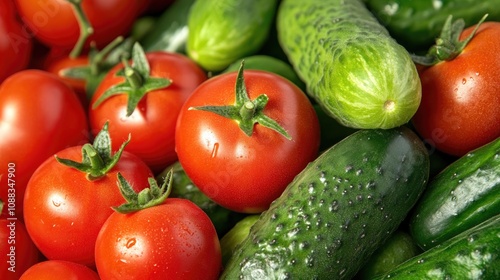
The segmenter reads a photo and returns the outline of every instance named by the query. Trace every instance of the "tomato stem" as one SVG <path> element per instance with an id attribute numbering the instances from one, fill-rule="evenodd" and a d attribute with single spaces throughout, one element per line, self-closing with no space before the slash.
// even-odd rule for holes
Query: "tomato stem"
<path id="1" fill-rule="evenodd" d="M 431 47 L 425 56 L 412 55 L 412 58 L 415 63 L 426 66 L 431 66 L 443 61 L 448 61 L 452 60 L 460 54 L 475 35 L 479 27 L 489 15 L 485 14 L 477 24 L 474 29 L 467 38 L 461 41 L 459 40 L 462 33 L 464 31 L 465 21 L 461 18 L 452 22 L 452 15 L 448 16 L 443 27 L 440 35 L 436 40 L 436 44 Z"/>
<path id="2" fill-rule="evenodd" d="M 291 137 L 285 129 L 279 124 L 276 121 L 265 115 L 263 111 L 269 100 L 268 96 L 264 94 L 259 95 L 256 99 L 252 100 L 249 98 L 244 79 L 243 71 L 244 67 L 244 61 L 242 61 L 237 75 L 235 88 L 236 100 L 234 105 L 220 106 L 208 106 L 190 107 L 189 110 L 201 110 L 211 112 L 236 121 L 239 125 L 240 129 L 248 136 L 252 136 L 255 124 L 257 123 L 265 127 L 275 130 L 289 140 L 291 140 Z"/>
<path id="3" fill-rule="evenodd" d="M 80 29 L 80 34 L 77 42 L 74 47 L 69 56 L 72 58 L 76 58 L 80 55 L 82 51 L 87 38 L 93 34 L 94 30 L 89 21 L 82 7 L 82 0 L 65 0 L 72 5 L 74 13 L 77 19 Z"/>

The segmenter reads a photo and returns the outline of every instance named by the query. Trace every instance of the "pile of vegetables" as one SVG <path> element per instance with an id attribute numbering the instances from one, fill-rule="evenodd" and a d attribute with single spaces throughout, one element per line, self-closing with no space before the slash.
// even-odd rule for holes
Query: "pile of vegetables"
<path id="1" fill-rule="evenodd" d="M 395 0 L 129 0 L 46 0 L 42 1 L 12 0 L 0 2 L 0 255 L 0 279 L 474 279 L 500 279 L 500 25 L 499 0 L 476 1 L 472 0 L 413 1 Z"/>

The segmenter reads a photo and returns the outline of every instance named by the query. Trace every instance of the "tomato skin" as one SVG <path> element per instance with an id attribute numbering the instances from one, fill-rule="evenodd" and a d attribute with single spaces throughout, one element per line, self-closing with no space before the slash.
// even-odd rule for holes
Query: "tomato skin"
<path id="1" fill-rule="evenodd" d="M 46 0 L 42 1 L 22 0 L 15 0 L 16 5 L 19 13 L 26 26 L 30 28 L 31 32 L 38 40 L 51 47 L 57 47 L 69 49 L 73 48 L 78 39 L 80 32 L 80 28 L 70 3 L 66 1 L 58 0 Z M 130 0 L 126 1 L 118 0 L 108 0 L 104 1 L 96 0 L 84 0 L 82 4 L 83 9 L 88 19 L 94 30 L 94 34 L 89 37 L 87 41 L 87 47 L 91 41 L 95 41 L 99 48 L 103 47 L 118 36 L 127 34 L 138 15 L 142 0 Z"/>
<path id="2" fill-rule="evenodd" d="M 65 280 L 69 279 L 76 280 L 98 280 L 100 279 L 97 273 L 93 270 L 83 265 L 75 263 L 65 261 L 57 260 L 47 260 L 38 263 L 34 265 L 22 274 L 21 278 L 18 280 Z"/>
<path id="3" fill-rule="evenodd" d="M 139 191 L 149 186 L 148 180 L 153 174 L 144 162 L 131 153 L 123 152 L 119 161 L 104 177 L 94 181 L 87 180 L 85 173 L 63 165 L 56 161 L 55 157 L 51 157 L 41 164 L 33 174 L 27 186 L 24 201 L 24 218 L 27 229 L 33 241 L 47 259 L 56 259 L 74 262 L 92 267 L 94 263 L 94 251 L 95 241 L 102 225 L 109 216 L 113 213 L 112 206 L 118 206 L 125 202 L 117 186 L 117 173 L 119 172 L 133 185 L 135 190 Z M 82 155 L 81 146 L 73 146 L 56 153 L 58 157 L 75 161 L 82 162 Z"/>
<path id="4" fill-rule="evenodd" d="M 500 23 L 486 22 L 481 24 L 477 32 L 461 54 L 449 61 L 444 61 L 420 71 L 420 76 L 422 83 L 422 100 L 419 108 L 412 120 L 414 127 L 426 142 L 441 151 L 454 156 L 463 156 L 468 152 L 500 137 L 500 55 Z M 469 27 L 461 35 L 461 41 L 471 33 L 474 27 Z"/>
<path id="5" fill-rule="evenodd" d="M 116 72 L 124 67 L 120 64 L 110 70 L 96 90 L 91 100 L 88 114 L 92 131 L 99 131 L 105 122 L 109 120 L 109 133 L 113 139 L 126 139 L 131 134 L 131 141 L 124 149 L 137 155 L 146 162 L 155 173 L 161 172 L 163 169 L 177 160 L 177 155 L 175 151 L 175 130 L 177 118 L 182 106 L 195 88 L 207 78 L 205 72 L 186 56 L 180 54 L 163 52 L 153 52 L 145 54 L 150 65 L 152 77 L 160 77 L 172 79 L 172 83 L 167 88 L 152 91 L 147 93 L 130 116 L 126 117 L 126 111 L 128 96 L 123 94 L 113 96 L 105 100 L 93 110 L 92 105 L 109 87 L 123 82 L 125 78 L 115 76 Z M 113 144 L 113 150 L 118 149 L 120 144 L 116 140 Z"/>
<path id="6" fill-rule="evenodd" d="M 73 90 L 56 76 L 44 71 L 28 69 L 17 72 L 4 81 L 0 87 L 0 145 L 0 198 L 7 202 L 8 192 L 7 176 L 9 163 L 14 164 L 15 168 L 16 214 L 22 218 L 23 198 L 26 185 L 31 175 L 40 164 L 50 156 L 64 148 L 88 142 L 88 123 L 84 109 Z"/>
<path id="7" fill-rule="evenodd" d="M 18 71 L 25 69 L 29 64 L 33 47 L 32 37 L 24 26 L 18 20 L 16 16 L 17 14 L 14 4 L 10 1 L 0 1 L 0 57 L 2 61 L 0 68 L 0 84 L 9 76 Z"/>
<path id="8" fill-rule="evenodd" d="M 96 267 L 102 280 L 113 279 L 151 279 L 217 279 L 221 270 L 221 255 L 219 241 L 214 226 L 206 214 L 190 200 L 175 198 L 167 198 L 163 204 L 134 212 L 129 214 L 113 213 L 102 227 L 96 243 Z"/>
<path id="9" fill-rule="evenodd" d="M 276 121 L 288 132 L 292 139 L 288 140 L 284 136 L 269 128 L 256 124 L 252 136 L 247 136 L 234 121 L 211 112 L 187 109 L 193 107 L 210 105 L 214 106 L 235 104 L 235 82 L 237 73 L 230 73 L 216 76 L 199 86 L 184 105 L 178 120 L 176 136 L 176 148 L 180 162 L 186 173 L 199 188 L 209 197 L 222 206 L 237 212 L 258 213 L 268 208 L 271 202 L 278 197 L 293 178 L 311 161 L 317 156 L 319 145 L 319 122 L 313 107 L 305 94 L 291 82 L 277 75 L 256 70 L 244 70 L 244 76 L 248 94 L 251 100 L 264 93 L 269 97 L 269 101 L 263 111 L 265 115 Z"/>
<path id="10" fill-rule="evenodd" d="M 31 266 L 38 262 L 40 257 L 38 249 L 35 246 L 27 232 L 24 224 L 19 220 L 9 220 L 2 218 L 0 222 L 0 248 L 1 263 L 0 264 L 0 279 L 9 280 L 16 280 Z M 9 270 L 14 268 L 14 271 Z M 5 204 L 4 207 L 8 207 Z"/>

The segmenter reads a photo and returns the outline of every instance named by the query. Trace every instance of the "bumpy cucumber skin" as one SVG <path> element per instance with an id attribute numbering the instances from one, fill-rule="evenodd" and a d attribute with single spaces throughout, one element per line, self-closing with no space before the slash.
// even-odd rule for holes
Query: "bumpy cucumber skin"
<path id="1" fill-rule="evenodd" d="M 471 152 L 452 163 L 431 180 L 426 190 L 416 205 L 409 223 L 411 233 L 418 245 L 425 250 L 437 245 L 457 234 L 493 216 L 500 214 L 500 138 L 499 138 Z"/>
<path id="2" fill-rule="evenodd" d="M 449 279 L 486 280 L 490 280 L 500 279 L 500 215 L 497 215 L 449 239 L 441 244 L 434 247 L 412 258 L 400 265 L 390 272 L 372 280 L 391 279 L 395 279 L 444 280 Z"/>
<path id="3" fill-rule="evenodd" d="M 187 55 L 208 71 L 221 71 L 238 59 L 250 55 L 254 54 L 262 47 L 266 40 L 270 30 L 276 11 L 278 4 L 278 0 L 196 0 L 189 13 L 188 24 L 189 31 L 187 43 Z"/>
<path id="4" fill-rule="evenodd" d="M 345 126 L 368 129 L 379 128 L 386 129 L 400 126 L 408 122 L 415 113 L 421 101 L 421 85 L 417 70 L 408 52 L 391 37 L 386 29 L 381 25 L 360 0 L 283 0 L 279 6 L 277 20 L 278 38 L 283 49 L 298 74 L 306 84 L 308 93 L 333 117 Z"/>
<path id="5" fill-rule="evenodd" d="M 408 127 L 388 130 L 360 130 L 347 137 L 323 153 L 300 173 L 277 200 L 273 202 L 268 210 L 263 212 L 250 231 L 249 235 L 240 245 L 226 266 L 221 279 L 348 279 L 354 276 L 361 266 L 378 247 L 395 231 L 423 190 L 428 179 L 429 163 L 427 151 L 418 137 Z"/>
<path id="6" fill-rule="evenodd" d="M 489 21 L 500 21 L 500 0 L 442 0 L 438 1 L 432 0 L 420 0 L 416 1 L 400 0 L 364 0 L 367 6 L 377 18 L 389 31 L 394 38 L 401 44 L 411 51 L 420 52 L 426 52 L 431 46 L 435 44 L 435 39 L 440 33 L 446 19 L 449 15 L 453 15 L 454 19 L 462 18 L 467 26 L 475 25 L 486 13 Z"/>

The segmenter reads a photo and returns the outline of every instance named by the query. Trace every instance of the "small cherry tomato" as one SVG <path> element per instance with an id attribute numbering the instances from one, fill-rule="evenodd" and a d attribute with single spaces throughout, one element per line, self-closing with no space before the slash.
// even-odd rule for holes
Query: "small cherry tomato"
<path id="1" fill-rule="evenodd" d="M 56 260 L 47 260 L 38 263 L 32 266 L 22 274 L 20 280 L 69 280 L 67 279 L 76 280 L 100 280 L 98 274 L 93 270 L 83 265 L 66 261 Z"/>

